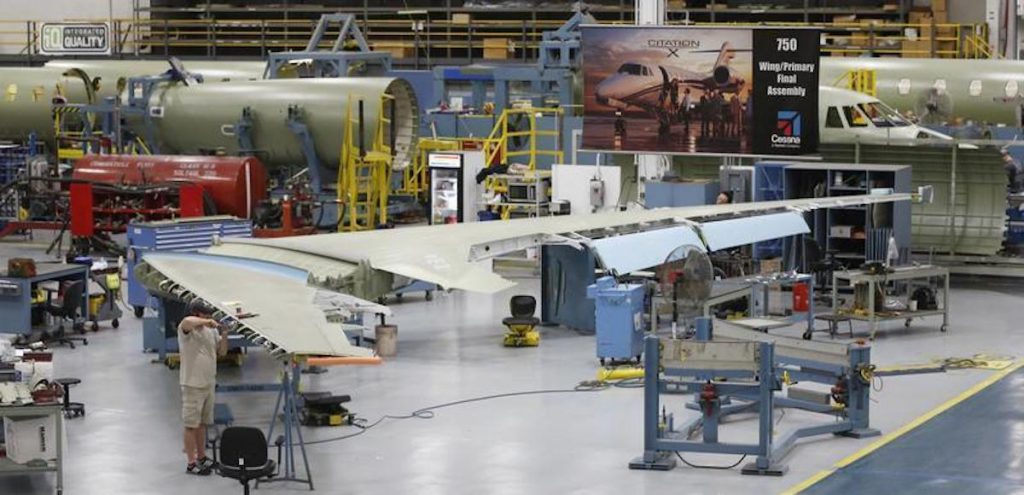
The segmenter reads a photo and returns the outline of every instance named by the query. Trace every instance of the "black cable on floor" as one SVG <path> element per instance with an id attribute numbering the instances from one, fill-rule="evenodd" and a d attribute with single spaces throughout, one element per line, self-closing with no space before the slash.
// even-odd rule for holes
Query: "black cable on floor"
<path id="1" fill-rule="evenodd" d="M 360 431 L 345 435 L 320 440 L 306 441 L 305 445 L 313 445 L 333 442 L 348 439 L 358 436 L 388 420 L 425 419 L 434 419 L 436 410 L 465 404 L 503 398 L 533 395 L 590 392 L 595 392 L 607 389 L 609 385 L 590 382 L 585 382 L 572 389 L 547 389 L 505 393 L 482 396 L 439 404 L 419 409 L 406 415 L 384 415 L 368 425 L 353 423 Z"/>
<path id="2" fill-rule="evenodd" d="M 701 465 L 693 464 L 684 459 L 678 451 L 674 452 L 679 459 L 685 464 L 690 467 L 700 469 L 704 469 L 727 470 L 732 469 L 736 467 L 744 461 L 747 456 L 745 454 L 735 463 L 731 465 L 727 466 L 723 466 Z"/>

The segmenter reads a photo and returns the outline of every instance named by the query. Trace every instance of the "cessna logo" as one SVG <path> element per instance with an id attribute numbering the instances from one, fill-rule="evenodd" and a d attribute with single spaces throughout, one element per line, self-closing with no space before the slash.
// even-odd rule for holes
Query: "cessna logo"
<path id="1" fill-rule="evenodd" d="M 678 58 L 680 49 L 699 49 L 701 44 L 699 40 L 685 39 L 652 39 L 647 41 L 648 47 L 651 48 L 662 48 L 668 50 L 667 58 L 675 57 Z"/>
<path id="2" fill-rule="evenodd" d="M 802 120 L 801 113 L 797 111 L 785 110 L 777 112 L 777 121 L 776 130 L 771 136 L 771 140 L 773 144 L 779 147 L 799 147 L 801 143 L 802 125 Z"/>

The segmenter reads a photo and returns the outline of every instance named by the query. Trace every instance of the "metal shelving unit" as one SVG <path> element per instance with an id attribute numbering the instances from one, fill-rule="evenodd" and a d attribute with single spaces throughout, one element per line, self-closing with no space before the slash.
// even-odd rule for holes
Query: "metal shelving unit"
<path id="1" fill-rule="evenodd" d="M 889 236 L 893 236 L 901 250 L 910 250 L 910 204 L 881 204 L 883 205 L 832 207 L 807 214 L 813 216 L 813 235 L 819 246 L 827 252 L 833 252 L 836 259 L 847 266 L 859 266 L 867 261 L 883 260 L 887 252 Z M 831 197 L 869 194 L 872 189 L 892 189 L 897 192 L 911 192 L 911 170 L 909 166 L 894 165 L 843 164 L 823 163 L 819 164 L 792 164 L 786 167 L 786 197 L 792 199 L 818 196 Z"/>
<path id="2" fill-rule="evenodd" d="M 379 49 L 390 51 L 400 65 L 412 65 L 425 59 L 442 64 L 471 63 L 485 58 L 485 40 L 504 42 L 509 52 L 497 60 L 528 61 L 536 59 L 542 33 L 556 28 L 572 15 L 573 1 L 502 4 L 498 2 L 466 2 L 462 0 L 325 0 L 316 4 L 308 4 L 295 0 L 226 3 L 209 0 L 152 0 L 147 4 L 134 0 L 133 27 L 124 29 L 138 52 L 158 52 L 182 56 L 263 56 L 269 50 L 302 49 L 320 14 L 339 12 L 356 14 L 366 38 Z M 846 6 L 830 0 L 805 0 L 778 7 L 744 6 L 732 1 L 711 0 L 683 6 L 668 2 L 667 23 L 832 23 L 838 15 L 890 22 L 904 22 L 909 8 L 909 0 L 879 0 L 865 6 Z M 633 23 L 633 0 L 592 0 L 587 3 L 592 15 L 601 23 Z"/>

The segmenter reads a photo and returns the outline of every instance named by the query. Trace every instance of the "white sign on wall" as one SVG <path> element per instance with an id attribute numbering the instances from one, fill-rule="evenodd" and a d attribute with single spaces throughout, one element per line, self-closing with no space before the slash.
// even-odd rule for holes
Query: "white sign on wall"
<path id="1" fill-rule="evenodd" d="M 450 168 L 457 169 L 462 167 L 462 155 L 454 153 L 430 153 L 428 156 L 428 166 L 434 168 Z"/>
<path id="2" fill-rule="evenodd" d="M 108 23 L 73 23 L 45 23 L 41 25 L 39 37 L 39 53 L 45 55 L 111 55 L 110 30 Z"/>

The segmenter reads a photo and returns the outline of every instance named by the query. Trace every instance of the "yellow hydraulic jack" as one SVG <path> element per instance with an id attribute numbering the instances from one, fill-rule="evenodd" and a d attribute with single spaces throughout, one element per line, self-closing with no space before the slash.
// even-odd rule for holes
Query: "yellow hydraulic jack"
<path id="1" fill-rule="evenodd" d="M 504 346 L 509 347 L 534 347 L 539 345 L 540 339 L 539 331 L 536 330 L 535 325 L 529 324 L 511 324 L 505 323 L 508 328 L 503 339 Z"/>
<path id="2" fill-rule="evenodd" d="M 508 328 L 504 336 L 503 343 L 505 347 L 534 347 L 539 345 L 540 335 L 536 328 L 540 324 L 540 320 L 534 316 L 536 305 L 536 301 L 534 297 L 527 295 L 515 295 L 510 300 L 510 308 L 511 316 L 503 319 L 501 323 Z"/>
<path id="3" fill-rule="evenodd" d="M 602 382 L 628 380 L 640 379 L 644 378 L 644 368 L 635 366 L 625 366 L 623 367 L 602 367 L 598 370 L 597 377 L 597 381 Z"/>

